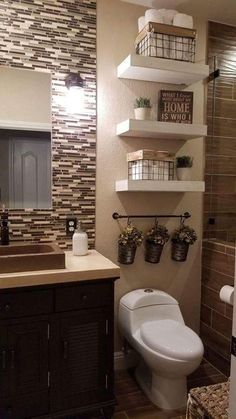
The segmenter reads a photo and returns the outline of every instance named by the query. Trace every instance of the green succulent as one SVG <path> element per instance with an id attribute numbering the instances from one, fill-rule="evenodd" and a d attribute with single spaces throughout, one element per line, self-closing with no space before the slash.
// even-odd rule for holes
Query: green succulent
<path id="1" fill-rule="evenodd" d="M 135 108 L 151 108 L 150 100 L 149 98 L 139 97 L 140 98 L 136 98 L 134 105 Z"/>
<path id="2" fill-rule="evenodd" d="M 176 167 L 179 168 L 189 168 L 193 166 L 193 157 L 189 156 L 180 156 L 176 157 Z"/>

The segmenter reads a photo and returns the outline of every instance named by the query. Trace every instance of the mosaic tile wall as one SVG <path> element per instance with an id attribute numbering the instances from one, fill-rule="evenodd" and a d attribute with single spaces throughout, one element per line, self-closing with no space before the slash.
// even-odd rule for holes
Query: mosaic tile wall
<path id="1" fill-rule="evenodd" d="M 51 71 L 52 81 L 52 167 L 53 174 L 52 210 L 10 210 L 9 214 L 11 229 L 11 240 L 57 241 L 63 249 L 70 246 L 72 240 L 66 236 L 65 227 L 65 220 L 68 215 L 76 215 L 83 221 L 83 225 L 89 235 L 90 248 L 94 246 L 95 226 L 95 185 L 96 163 L 96 0 L 2 0 L 0 4 L 0 65 L 39 70 Z M 85 82 L 86 113 L 78 118 L 67 113 L 64 104 L 66 90 L 64 80 L 68 72 L 79 72 L 83 75 Z"/>

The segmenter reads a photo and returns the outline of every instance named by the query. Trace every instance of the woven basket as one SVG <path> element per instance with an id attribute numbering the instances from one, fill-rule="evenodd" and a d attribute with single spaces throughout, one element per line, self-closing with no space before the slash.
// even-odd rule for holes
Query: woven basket
<path id="1" fill-rule="evenodd" d="M 146 240 L 145 245 L 145 261 L 149 262 L 150 263 L 159 263 L 163 248 L 163 245 L 157 244 L 152 242 L 148 240 Z"/>
<path id="2" fill-rule="evenodd" d="M 124 245 L 118 244 L 118 262 L 122 264 L 131 264 L 134 262 L 136 251 L 136 247 L 132 247 Z"/>
<path id="3" fill-rule="evenodd" d="M 186 261 L 189 247 L 189 244 L 184 242 L 172 241 L 171 254 L 171 255 L 172 260 L 179 261 L 177 262 L 182 262 Z"/>

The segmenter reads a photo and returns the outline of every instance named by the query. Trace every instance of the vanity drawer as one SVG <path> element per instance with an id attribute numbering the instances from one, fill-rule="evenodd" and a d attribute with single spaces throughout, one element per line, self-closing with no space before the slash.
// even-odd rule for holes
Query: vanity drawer
<path id="1" fill-rule="evenodd" d="M 102 306 L 111 304 L 113 301 L 113 285 L 110 281 L 106 283 L 86 284 L 82 284 L 74 286 L 65 287 L 56 290 L 55 307 L 55 311 L 59 312 L 61 311 L 74 310 L 84 308 L 89 308 Z"/>
<path id="2" fill-rule="evenodd" d="M 20 292 L 0 293 L 0 319 L 3 319 L 16 317 L 36 315 L 50 313 L 53 309 L 53 292 L 50 290 L 44 290 L 40 291 L 30 291 Z"/>

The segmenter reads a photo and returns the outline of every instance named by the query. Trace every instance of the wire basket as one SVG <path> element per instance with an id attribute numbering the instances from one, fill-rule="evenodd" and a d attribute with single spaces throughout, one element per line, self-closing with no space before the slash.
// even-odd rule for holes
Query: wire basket
<path id="1" fill-rule="evenodd" d="M 174 180 L 174 161 L 154 160 L 135 160 L 128 162 L 128 179 L 131 180 Z"/>
<path id="2" fill-rule="evenodd" d="M 196 34 L 195 30 L 154 23 L 150 22 L 139 34 L 136 40 L 136 53 L 139 55 L 169 59 L 188 62 L 195 62 Z"/>

